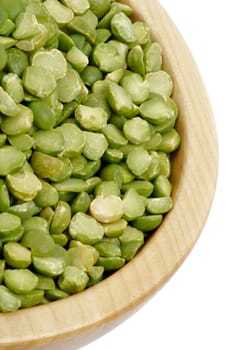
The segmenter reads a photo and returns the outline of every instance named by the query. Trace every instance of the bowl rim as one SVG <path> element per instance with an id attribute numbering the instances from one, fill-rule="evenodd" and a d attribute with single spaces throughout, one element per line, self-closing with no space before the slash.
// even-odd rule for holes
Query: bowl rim
<path id="1" fill-rule="evenodd" d="M 181 135 L 182 140 L 180 148 L 173 158 L 172 167 L 172 174 L 174 206 L 171 212 L 167 214 L 162 224 L 148 240 L 136 257 L 122 268 L 98 284 L 80 293 L 61 300 L 27 309 L 18 310 L 14 313 L 0 314 L 0 349 L 24 349 L 29 346 L 46 344 L 53 341 L 73 336 L 84 336 L 107 324 L 118 320 L 134 310 L 156 292 L 170 278 L 183 262 L 195 244 L 202 230 L 210 210 L 216 188 L 218 165 L 218 147 L 215 123 L 206 91 L 196 64 L 186 44 L 166 12 L 158 2 L 153 0 L 144 0 L 142 4 L 136 4 L 135 0 L 121 1 L 137 9 L 133 17 L 146 21 L 153 30 L 151 35 L 163 46 L 164 66 L 174 79 L 175 85 L 173 96 L 180 108 L 180 113 L 176 126 Z M 153 13 L 160 13 L 155 19 Z"/>

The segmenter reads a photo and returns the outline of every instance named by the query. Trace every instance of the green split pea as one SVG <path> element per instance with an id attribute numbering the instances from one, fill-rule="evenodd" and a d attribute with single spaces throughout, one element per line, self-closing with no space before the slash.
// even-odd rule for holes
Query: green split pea
<path id="1" fill-rule="evenodd" d="M 173 82 L 171 76 L 163 68 L 163 56 L 160 44 L 152 40 L 147 23 L 131 20 L 133 10 L 127 5 L 111 0 L 10 0 L 0 2 L 0 312 L 10 312 L 51 302 L 82 291 L 96 284 L 135 257 L 151 234 L 159 227 L 165 216 L 173 207 L 171 175 L 171 155 L 180 146 L 180 136 L 175 127 L 179 109 L 172 98 Z"/>

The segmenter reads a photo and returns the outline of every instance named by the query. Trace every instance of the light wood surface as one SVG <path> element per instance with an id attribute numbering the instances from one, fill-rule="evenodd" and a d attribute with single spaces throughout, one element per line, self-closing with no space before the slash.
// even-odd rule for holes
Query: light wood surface
<path id="1" fill-rule="evenodd" d="M 6 314 L 0 314 L 0 349 L 15 350 L 30 348 L 76 335 L 80 346 L 99 336 L 129 316 L 163 285 L 173 274 L 184 260 L 198 239 L 208 215 L 216 186 L 218 158 L 217 147 L 217 140 L 213 116 L 206 92 L 197 68 L 189 50 L 178 31 L 160 4 L 155 0 L 128 0 L 123 2 L 132 6 L 135 10 L 135 18 L 145 20 L 152 29 L 153 39 L 157 40 L 163 48 L 164 66 L 174 79 L 175 84 L 174 97 L 178 104 L 180 111 L 177 127 L 181 135 L 182 141 L 180 149 L 173 159 L 172 180 L 174 187 L 173 193 L 175 204 L 174 209 L 169 213 L 160 227 L 134 259 L 119 271 L 97 285 L 77 295 L 50 304 Z"/>

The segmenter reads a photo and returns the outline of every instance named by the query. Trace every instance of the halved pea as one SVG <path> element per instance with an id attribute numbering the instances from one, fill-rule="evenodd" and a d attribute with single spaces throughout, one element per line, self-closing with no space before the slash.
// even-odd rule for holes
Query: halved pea
<path id="1" fill-rule="evenodd" d="M 164 175 L 159 175 L 154 179 L 153 184 L 154 187 L 153 192 L 154 196 L 159 197 L 166 197 L 170 196 L 172 189 L 172 185 L 168 178 Z"/>
<path id="2" fill-rule="evenodd" d="M 54 155 L 58 155 L 64 148 L 64 138 L 62 134 L 57 129 L 54 129 L 50 130 L 41 130 L 37 131 L 33 134 L 34 140 L 34 148 L 39 151 L 47 154 Z"/>
<path id="3" fill-rule="evenodd" d="M 75 111 L 75 118 L 80 125 L 80 126 L 86 130 L 93 131 L 98 131 L 105 127 L 107 123 L 108 116 L 104 109 L 100 107 L 93 107 L 82 105 L 78 105 L 78 106 Z"/>
<path id="4" fill-rule="evenodd" d="M 107 196 L 98 196 L 91 202 L 90 207 L 90 212 L 93 217 L 98 221 L 104 223 L 109 223 L 117 221 L 122 217 L 123 213 L 123 204 L 120 197 L 116 195 L 109 195 Z"/>
<path id="5" fill-rule="evenodd" d="M 55 277 L 61 275 L 65 268 L 65 264 L 64 260 L 58 257 L 49 256 L 47 257 L 43 257 L 33 256 L 32 258 L 32 262 L 34 267 L 36 271 L 46 276 L 51 277 Z"/>
<path id="6" fill-rule="evenodd" d="M 28 134 L 24 133 L 26 134 L 15 135 L 9 136 L 7 138 L 11 145 L 18 149 L 19 150 L 24 152 L 25 151 L 29 150 L 33 147 L 34 143 L 34 139 Z"/>
<path id="7" fill-rule="evenodd" d="M 83 191 L 79 193 L 76 198 L 72 201 L 71 206 L 71 210 L 72 214 L 74 214 L 78 212 L 81 212 L 86 213 L 89 208 L 89 206 L 91 202 L 91 198 L 89 194 L 87 192 Z"/>
<path id="8" fill-rule="evenodd" d="M 72 65 L 78 72 L 82 72 L 89 62 L 88 56 L 83 53 L 80 49 L 75 46 L 71 47 L 73 48 L 70 48 L 66 55 L 66 57 L 67 61 L 71 63 Z"/>
<path id="9" fill-rule="evenodd" d="M 112 19 L 115 14 L 120 12 L 120 8 L 118 4 L 118 3 L 113 2 L 110 7 L 108 4 L 109 7 L 107 12 L 103 14 L 105 15 L 99 20 L 98 27 L 101 28 L 110 28 L 110 24 Z"/>
<path id="10" fill-rule="evenodd" d="M 100 159 L 106 150 L 108 145 L 108 143 L 104 135 L 103 134 L 86 131 L 83 132 L 83 133 L 85 137 L 85 144 L 83 150 L 83 152 L 84 156 L 90 160 L 96 160 Z"/>
<path id="11" fill-rule="evenodd" d="M 135 148 L 135 149 L 129 152 L 126 162 L 128 167 L 134 175 L 139 176 L 143 174 L 148 170 L 151 163 L 152 159 L 150 155 L 145 149 L 141 148 Z"/>
<path id="12" fill-rule="evenodd" d="M 51 290 L 55 288 L 55 283 L 53 279 L 53 278 L 46 276 L 44 276 L 40 274 L 36 274 L 36 275 L 38 278 L 38 283 L 36 289 L 45 291 L 46 290 Z"/>
<path id="13" fill-rule="evenodd" d="M 87 287 L 89 287 L 99 282 L 103 279 L 104 267 L 102 266 L 93 266 L 88 272 L 89 280 L 87 284 Z"/>
<path id="14" fill-rule="evenodd" d="M 54 76 L 56 80 L 63 78 L 66 74 L 67 70 L 67 62 L 64 57 L 62 53 L 57 49 L 55 49 L 47 50 L 42 49 L 37 51 L 36 52 L 32 57 L 31 64 L 32 66 L 41 67 L 42 67 L 46 69 Z"/>
<path id="15" fill-rule="evenodd" d="M 4 282 L 9 289 L 13 292 L 17 293 L 18 294 L 25 294 L 30 292 L 34 290 L 35 289 L 38 282 L 38 278 L 33 272 L 28 269 L 15 269 L 9 270 L 11 269 L 6 269 L 4 275 Z"/>
<path id="16" fill-rule="evenodd" d="M 118 163 L 122 161 L 124 156 L 122 151 L 118 149 L 114 149 L 108 148 L 105 152 L 102 159 L 106 162 L 111 163 Z"/>
<path id="17" fill-rule="evenodd" d="M 30 201 L 22 203 L 13 205 L 8 209 L 8 212 L 13 214 L 16 216 L 17 216 L 23 220 L 31 217 L 39 213 L 41 209 L 41 208 L 36 205 L 34 201 Z M 22 237 L 23 232 L 23 230 L 21 235 Z M 15 240 L 17 240 L 16 238 Z"/>
<path id="18" fill-rule="evenodd" d="M 56 205 L 59 199 L 59 196 L 57 191 L 56 188 L 47 182 L 45 181 L 41 181 L 41 183 L 42 187 L 40 191 L 38 191 L 37 195 L 34 199 L 36 204 L 40 207 L 47 207 Z"/>
<path id="19" fill-rule="evenodd" d="M 68 179 L 58 182 L 54 184 L 55 189 L 59 192 L 72 192 L 77 193 L 88 190 L 88 186 L 87 182 L 82 179 L 76 178 L 68 178 Z"/>
<path id="20" fill-rule="evenodd" d="M 72 36 L 70 36 L 62 30 L 60 30 L 59 33 L 59 38 L 58 36 L 59 44 L 58 49 L 61 51 L 66 52 L 70 50 L 75 44 L 71 37 Z"/>
<path id="21" fill-rule="evenodd" d="M 10 37 L 0 36 L 0 45 L 4 47 L 2 48 L 8 49 L 15 45 L 17 42 L 18 41 Z"/>
<path id="22" fill-rule="evenodd" d="M 30 1 L 26 3 L 26 12 L 33 14 L 37 16 L 44 16 L 48 15 L 48 14 L 45 8 L 43 7 L 41 2 L 36 0 L 37 1 Z"/>
<path id="23" fill-rule="evenodd" d="M 101 166 L 101 159 L 99 159 L 91 161 L 87 161 L 85 157 L 86 162 L 84 162 L 83 166 L 77 173 L 76 169 L 75 172 L 72 173 L 72 176 L 80 178 L 84 180 L 88 180 L 98 172 Z"/>
<path id="24" fill-rule="evenodd" d="M 173 89 L 173 82 L 169 74 L 166 72 L 162 70 L 159 70 L 159 71 L 146 74 L 145 79 L 148 83 L 150 92 L 157 93 L 163 96 L 171 96 Z"/>
<path id="25" fill-rule="evenodd" d="M 29 64 L 28 62 L 28 58 L 26 54 L 18 48 L 12 47 L 7 50 L 7 67 L 9 71 L 18 75 L 19 76 L 21 76 Z"/>
<path id="26" fill-rule="evenodd" d="M 33 114 L 30 108 L 21 104 L 19 105 L 18 106 L 18 111 L 17 115 L 14 116 L 14 118 L 10 117 L 5 118 L 1 125 L 1 128 L 4 133 L 8 135 L 19 135 L 25 133 L 27 133 L 31 128 L 33 124 Z"/>
<path id="27" fill-rule="evenodd" d="M 174 117 L 174 111 L 173 109 L 166 101 L 161 95 L 157 94 L 150 99 L 143 103 L 140 107 L 141 114 L 144 118 L 145 119 L 155 125 L 158 125 L 169 120 Z"/>
<path id="28" fill-rule="evenodd" d="M 34 199 L 39 191 L 43 188 L 40 181 L 36 175 L 31 172 L 25 171 L 20 171 L 13 174 L 10 174 L 6 176 L 6 182 L 9 189 L 14 196 L 20 200 L 25 201 L 30 201 Z"/>
<path id="29" fill-rule="evenodd" d="M 72 174 L 72 176 L 77 177 L 79 177 L 79 173 L 84 169 L 87 164 L 87 161 L 85 157 L 81 155 L 79 155 L 77 156 L 72 158 L 71 161 L 73 169 Z"/>
<path id="30" fill-rule="evenodd" d="M 24 232 L 29 231 L 37 230 L 42 231 L 48 234 L 49 234 L 49 229 L 48 222 L 43 218 L 39 216 L 34 216 L 24 220 L 22 226 L 23 224 Z"/>
<path id="31" fill-rule="evenodd" d="M 81 14 L 85 12 L 85 11 L 89 9 L 90 5 L 88 1 L 89 0 L 63 0 L 63 3 L 68 7 L 72 9 L 75 14 Z"/>
<path id="32" fill-rule="evenodd" d="M 25 154 L 12 146 L 4 146 L 0 148 L 0 175 L 3 176 L 13 173 L 19 170 L 23 165 L 26 159 Z"/>
<path id="33" fill-rule="evenodd" d="M 116 256 L 120 257 L 121 255 L 121 250 L 119 246 L 113 242 L 111 241 L 101 241 L 94 246 L 95 248 L 98 252 L 101 257 L 116 257 Z"/>
<path id="34" fill-rule="evenodd" d="M 39 290 L 35 289 L 28 293 L 24 294 L 19 294 L 19 297 L 21 301 L 21 307 L 24 308 L 32 307 L 37 305 L 40 304 L 43 299 L 44 295 L 44 291 L 43 290 Z"/>
<path id="35" fill-rule="evenodd" d="M 27 12 L 21 12 L 17 17 L 15 23 L 16 21 L 16 27 L 12 35 L 16 40 L 21 40 L 30 38 L 36 35 L 38 31 L 38 23 L 35 15 L 31 13 Z"/>
<path id="36" fill-rule="evenodd" d="M 132 119 L 127 121 L 126 121 L 123 127 L 123 132 L 126 137 L 128 141 L 134 144 L 141 144 L 149 141 L 151 136 L 151 130 L 148 122 L 143 119 L 139 117 L 136 117 Z"/>
<path id="37" fill-rule="evenodd" d="M 146 144 L 146 146 L 147 150 L 151 151 L 155 151 L 159 148 L 158 147 L 162 140 L 162 135 L 158 132 L 154 132 L 156 133 L 152 135 L 150 139 Z"/>
<path id="38" fill-rule="evenodd" d="M 138 179 L 150 181 L 154 179 L 154 178 L 160 174 L 160 160 L 158 155 L 157 152 L 150 152 L 151 162 L 147 170 L 137 178 L 140 178 Z"/>
<path id="39" fill-rule="evenodd" d="M 100 181 L 101 183 L 101 178 L 97 176 L 93 176 L 95 177 L 92 177 L 86 180 L 87 188 L 87 190 L 85 190 L 89 193 L 92 193 L 97 185 L 99 185 Z"/>
<path id="40" fill-rule="evenodd" d="M 15 235 L 16 233 L 16 236 L 21 229 L 21 219 L 17 216 L 10 213 L 4 212 L 6 213 L 0 213 L 0 238 L 2 239 L 7 238 L 7 236 Z"/>
<path id="41" fill-rule="evenodd" d="M 85 288 L 88 282 L 89 278 L 86 272 L 85 272 L 78 267 L 76 266 L 67 266 L 62 274 L 58 279 L 58 284 L 61 289 L 62 290 L 68 293 L 73 294 L 75 293 L 80 292 Z"/>
<path id="42" fill-rule="evenodd" d="M 88 93 L 88 89 L 85 86 L 80 77 L 79 73 L 75 70 L 71 68 L 69 68 L 66 74 L 62 79 L 58 80 L 57 84 L 58 92 L 58 96 L 60 101 L 65 103 L 69 103 L 73 101 L 76 101 L 80 103 L 85 99 Z"/>
<path id="43" fill-rule="evenodd" d="M 117 114 L 113 114 L 110 119 L 109 122 L 116 126 L 118 129 L 122 130 L 124 124 L 127 120 L 127 118 L 122 115 Z"/>
<path id="44" fill-rule="evenodd" d="M 49 178 L 53 176 L 62 171 L 64 165 L 63 164 L 62 160 L 61 160 L 56 157 L 51 156 L 44 153 L 38 152 L 33 152 L 31 160 L 31 164 L 33 169 L 38 176 L 43 179 L 44 178 Z"/>
<path id="45" fill-rule="evenodd" d="M 126 261 L 126 259 L 122 257 L 116 256 L 112 257 L 99 257 L 97 263 L 98 266 L 100 266 L 104 267 L 104 270 L 107 271 L 111 271 L 120 269 L 121 267 L 125 265 Z"/>
<path id="46" fill-rule="evenodd" d="M 125 194 L 122 201 L 123 211 L 123 218 L 127 220 L 128 221 L 134 220 L 139 217 L 143 215 L 145 211 L 145 200 L 143 196 L 139 195 L 135 189 L 131 188 Z"/>
<path id="47" fill-rule="evenodd" d="M 49 290 L 45 291 L 45 297 L 46 297 L 48 301 L 52 301 L 62 299 L 70 295 L 68 294 L 70 293 L 67 293 L 62 290 L 58 288 L 56 288 Z"/>
<path id="48" fill-rule="evenodd" d="M 115 83 L 111 82 L 108 85 L 108 101 L 112 109 L 117 113 L 122 114 L 128 117 L 132 115 L 133 111 L 133 102 L 129 94 L 120 86 Z"/>
<path id="49" fill-rule="evenodd" d="M 54 127 L 56 123 L 56 117 L 54 111 L 48 104 L 43 101 L 32 101 L 29 106 L 31 109 L 33 113 L 34 117 L 34 122 L 37 127 L 45 130 L 50 129 Z"/>
<path id="50" fill-rule="evenodd" d="M 72 218 L 69 227 L 69 233 L 72 238 L 78 240 L 83 243 L 85 244 L 89 244 L 91 245 L 96 243 L 102 239 L 104 234 L 104 230 L 101 224 L 96 221 L 93 217 L 84 213 L 76 213 Z"/>
<path id="51" fill-rule="evenodd" d="M 124 232 L 119 238 L 120 242 L 120 246 L 122 253 L 122 257 L 126 259 L 128 261 L 132 259 L 138 251 L 144 244 L 144 237 L 143 232 L 133 227 L 129 226 L 128 225 Z"/>
<path id="52" fill-rule="evenodd" d="M 24 232 L 21 242 L 21 244 L 25 247 L 30 248 L 33 256 L 44 257 L 48 257 L 53 251 L 55 247 L 55 244 L 53 239 L 51 235 L 44 231 L 42 231 L 38 229 L 28 231 Z"/>
<path id="53" fill-rule="evenodd" d="M 6 185 L 4 180 L 2 179 L 0 179 L 0 212 L 4 212 L 8 210 L 10 206 L 10 199 L 9 192 Z"/>
<path id="54" fill-rule="evenodd" d="M 93 53 L 93 57 L 94 61 L 101 71 L 106 72 L 112 72 L 118 69 L 126 69 L 126 58 L 128 49 L 127 45 L 122 43 L 111 40 L 111 41 L 105 43 L 101 43 L 97 45 L 94 49 Z"/>
<path id="55" fill-rule="evenodd" d="M 42 208 L 42 209 L 41 211 L 41 207 L 39 212 L 40 217 L 46 220 L 49 228 L 51 222 L 54 215 L 54 211 L 52 207 L 50 206 L 48 207 Z"/>
<path id="56" fill-rule="evenodd" d="M 20 103 L 24 98 L 24 92 L 21 79 L 19 78 L 17 74 L 13 73 L 7 73 L 3 78 L 1 83 L 6 92 L 12 97 L 15 103 Z"/>
<path id="57" fill-rule="evenodd" d="M 97 260 L 99 255 L 97 250 L 93 247 L 89 245 L 83 244 L 77 241 L 71 241 L 70 246 L 70 247 L 67 252 L 67 259 L 68 265 L 72 266 L 76 266 L 83 270 L 87 272 L 93 267 Z M 75 246 L 72 242 L 76 243 Z"/>
<path id="58" fill-rule="evenodd" d="M 12 97 L 0 86 L 0 112 L 6 115 L 6 116 L 13 117 L 17 116 L 17 115 L 20 111 L 20 110 L 18 106 Z"/>
<path id="59" fill-rule="evenodd" d="M 103 224 L 103 225 L 105 236 L 110 238 L 119 237 L 124 231 L 127 226 L 128 223 L 127 222 L 125 219 L 120 219 L 120 220 L 110 223 Z"/>
<path id="60" fill-rule="evenodd" d="M 8 17 L 0 26 L 0 35 L 8 36 L 14 31 L 15 27 L 15 23 L 11 20 Z"/>
<path id="61" fill-rule="evenodd" d="M 136 45 L 129 51 L 127 59 L 129 68 L 134 72 L 140 74 L 142 77 L 145 73 L 144 54 L 144 52 L 141 46 L 140 45 Z"/>
<path id="62" fill-rule="evenodd" d="M 73 124 L 69 123 L 65 123 L 55 129 L 61 133 L 64 139 L 64 148 L 60 155 L 71 158 L 78 156 L 82 151 L 85 146 L 85 140 L 86 136 L 79 128 L 79 127 Z"/>
<path id="63" fill-rule="evenodd" d="M 63 157 L 59 157 L 59 159 L 62 163 L 62 168 L 58 171 L 50 176 L 49 179 L 54 182 L 58 182 L 63 181 L 67 179 L 71 176 L 73 170 L 71 161 L 69 158 Z"/>
<path id="64" fill-rule="evenodd" d="M 102 179 L 102 180 L 109 181 L 114 181 L 117 185 L 120 189 L 122 185 L 122 184 L 127 182 L 126 178 L 129 178 L 131 174 L 127 173 L 123 167 L 119 164 L 109 164 L 102 168 L 100 175 Z M 128 182 L 132 181 L 134 177 L 133 178 L 133 174 L 132 177 Z"/>
<path id="65" fill-rule="evenodd" d="M 92 11 L 88 9 L 82 14 L 80 14 L 76 16 L 68 23 L 68 27 L 76 32 L 84 35 L 90 43 L 94 43 L 96 38 L 96 27 L 98 23 L 97 17 L 95 15 Z"/>
<path id="66" fill-rule="evenodd" d="M 66 234 L 62 233 L 58 234 L 54 234 L 52 235 L 55 243 L 58 245 L 63 246 L 61 247 L 65 247 L 67 244 L 69 240 L 68 236 Z"/>
<path id="67" fill-rule="evenodd" d="M 131 44 L 135 42 L 136 38 L 131 20 L 122 12 L 118 12 L 120 13 L 115 14 L 112 19 L 111 22 L 111 29 L 114 36 L 120 41 L 124 42 L 128 44 Z"/>
<path id="68" fill-rule="evenodd" d="M 173 128 L 166 133 L 162 135 L 162 140 L 158 147 L 158 150 L 167 153 L 173 152 L 179 147 L 180 143 L 180 136 L 176 129 Z"/>
<path id="69" fill-rule="evenodd" d="M 136 43 L 139 45 L 145 45 L 151 40 L 150 35 L 150 29 L 148 25 L 144 22 L 140 21 L 137 21 L 133 23 L 133 30 L 136 37 Z"/>
<path id="70" fill-rule="evenodd" d="M 125 73 L 120 83 L 125 90 L 129 93 L 134 103 L 139 104 L 143 103 L 144 101 L 148 99 L 150 91 L 149 90 L 149 85 L 148 81 L 144 80 L 140 74 L 131 72 L 129 73 Z"/>
<path id="71" fill-rule="evenodd" d="M 97 28 L 96 31 L 96 37 L 95 44 L 97 45 L 104 42 L 108 41 L 108 40 L 111 36 L 112 35 L 110 30 L 105 28 Z"/>
<path id="72" fill-rule="evenodd" d="M 58 37 L 59 39 L 59 28 L 57 23 L 53 17 L 49 15 L 47 11 L 43 6 L 41 3 L 42 7 L 44 13 L 45 11 L 46 15 L 42 14 L 43 13 L 37 14 L 36 13 L 37 21 L 45 27 L 47 31 L 47 40 L 45 44 L 45 47 L 48 49 L 57 48 L 59 44 Z"/>
<path id="73" fill-rule="evenodd" d="M 10 312 L 18 310 L 21 306 L 21 301 L 19 297 L 19 296 L 14 293 L 9 289 L 3 285 L 1 285 L 0 288 L 0 310 L 3 312 Z"/>
<path id="74" fill-rule="evenodd" d="M 102 130 L 102 132 L 105 136 L 106 137 L 109 144 L 112 148 L 119 148 L 125 146 L 128 142 L 128 141 L 124 136 L 120 129 L 116 128 L 118 127 L 111 123 L 108 123 Z"/>
<path id="75" fill-rule="evenodd" d="M 162 63 L 162 50 L 160 45 L 156 42 L 152 42 L 147 44 L 144 50 L 144 55 L 145 69 L 146 73 L 155 72 L 161 69 Z"/>
<path id="76" fill-rule="evenodd" d="M 120 190 L 117 184 L 113 181 L 101 181 L 95 188 L 94 192 L 95 196 L 107 196 L 111 195 L 120 196 Z"/>
<path id="77" fill-rule="evenodd" d="M 148 215 L 142 216 L 133 221 L 132 222 L 133 226 L 139 230 L 143 231 L 144 232 L 150 232 L 156 229 L 161 223 L 163 219 L 163 216 L 160 214 Z"/>
<path id="78" fill-rule="evenodd" d="M 111 4 L 111 0 L 89 0 L 90 8 L 95 15 L 99 18 L 103 17 L 110 9 Z"/>
<path id="79" fill-rule="evenodd" d="M 23 84 L 26 90 L 33 95 L 34 95 L 41 98 L 48 96 L 55 90 L 56 86 L 56 81 L 55 77 L 48 69 L 41 66 L 28 66 L 25 70 L 23 74 Z"/>
<path id="80" fill-rule="evenodd" d="M 23 247 L 20 243 L 16 242 L 9 242 L 4 245 L 3 251 L 4 257 L 4 258 L 7 264 L 10 266 L 17 268 L 24 268 L 28 267 L 31 263 L 31 254 L 30 250 L 25 247 Z"/>
<path id="81" fill-rule="evenodd" d="M 136 180 L 129 183 L 123 185 L 122 187 L 122 191 L 125 192 L 129 190 L 130 189 L 135 189 L 139 195 L 143 196 L 144 197 L 148 197 L 152 194 L 153 190 L 153 185 L 151 182 L 144 180 Z"/>
<path id="82" fill-rule="evenodd" d="M 163 214 L 168 212 L 172 209 L 173 205 L 173 201 L 171 197 L 167 196 L 168 197 L 147 198 L 146 201 L 146 209 L 149 213 L 154 214 Z"/>
<path id="83" fill-rule="evenodd" d="M 6 67 L 7 61 L 7 54 L 5 49 L 1 44 L 0 46 L 0 57 L 1 55 L 0 64 L 0 70 L 4 69 L 5 65 Z"/>
<path id="84" fill-rule="evenodd" d="M 171 164 L 169 155 L 163 152 L 157 152 L 157 156 L 159 163 L 159 173 L 160 175 L 164 175 L 168 177 L 169 178 L 171 171 Z"/>
<path id="85" fill-rule="evenodd" d="M 67 203 L 63 201 L 59 201 L 57 204 L 51 223 L 50 228 L 50 232 L 53 234 L 58 234 L 63 232 L 68 226 L 70 222 L 71 218 L 71 209 L 68 203 Z"/>
<path id="86" fill-rule="evenodd" d="M 43 2 L 43 7 L 44 5 L 50 15 L 54 18 L 58 24 L 63 25 L 67 24 L 72 20 L 74 16 L 74 12 L 69 7 L 65 6 L 57 0 L 47 0 Z"/>
<path id="87" fill-rule="evenodd" d="M 81 78 L 85 84 L 85 85 L 90 86 L 92 86 L 96 81 L 101 80 L 103 76 L 101 71 L 98 67 L 90 65 L 89 65 L 85 67 L 81 73 Z"/>

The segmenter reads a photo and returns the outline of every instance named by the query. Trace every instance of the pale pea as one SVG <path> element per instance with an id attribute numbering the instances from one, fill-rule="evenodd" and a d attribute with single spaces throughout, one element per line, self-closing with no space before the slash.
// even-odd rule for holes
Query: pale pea
<path id="1" fill-rule="evenodd" d="M 120 197 L 115 195 L 109 195 L 107 196 L 98 196 L 91 202 L 90 207 L 90 213 L 100 222 L 105 223 L 109 223 L 114 222 L 118 220 L 122 217 L 123 213 L 123 204 Z"/>

